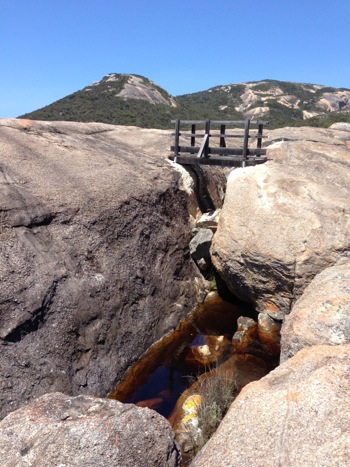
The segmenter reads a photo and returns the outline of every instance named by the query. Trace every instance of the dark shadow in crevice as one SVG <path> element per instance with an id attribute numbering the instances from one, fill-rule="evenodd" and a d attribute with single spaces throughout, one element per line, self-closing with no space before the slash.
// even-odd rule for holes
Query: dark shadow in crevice
<path id="1" fill-rule="evenodd" d="M 196 185 L 195 192 L 199 208 L 202 213 L 213 211 L 216 209 L 215 205 L 208 190 L 204 175 L 200 167 L 195 165 L 183 165 L 190 174 L 194 180 Z"/>

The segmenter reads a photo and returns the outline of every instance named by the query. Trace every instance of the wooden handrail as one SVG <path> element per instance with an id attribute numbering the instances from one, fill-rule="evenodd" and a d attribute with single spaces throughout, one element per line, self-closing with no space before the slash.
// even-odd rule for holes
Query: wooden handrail
<path id="1" fill-rule="evenodd" d="M 252 158 L 260 158 L 260 162 L 266 154 L 266 150 L 262 148 L 263 131 L 264 121 L 246 119 L 245 121 L 225 120 L 182 120 L 178 119 L 172 121 L 175 125 L 175 140 L 174 144 L 171 148 L 174 152 L 174 159 L 176 163 L 180 157 L 187 160 L 193 156 L 199 163 L 204 163 L 204 159 L 212 158 L 215 154 L 224 157 L 224 155 L 227 162 L 229 156 L 233 157 L 235 162 L 238 160 L 236 156 L 241 156 L 242 167 L 246 167 L 249 158 L 250 166 Z M 242 138 L 243 140 L 241 148 L 233 147 L 228 147 L 226 143 L 226 138 Z M 227 126 L 232 126 L 234 125 L 245 125 L 240 130 L 240 134 L 227 134 Z M 190 138 L 190 146 L 186 145 L 180 144 L 180 136 Z M 181 125 L 191 125 L 190 132 L 181 133 Z M 219 138 L 218 147 L 210 145 L 210 138 Z M 249 148 L 249 141 L 257 139 L 256 148 Z M 251 125 L 257 125 L 256 134 L 250 135 Z M 200 145 L 196 144 L 198 138 L 202 139 Z M 184 153 L 190 154 L 191 156 L 184 156 Z M 216 126 L 220 128 L 212 128 Z"/>

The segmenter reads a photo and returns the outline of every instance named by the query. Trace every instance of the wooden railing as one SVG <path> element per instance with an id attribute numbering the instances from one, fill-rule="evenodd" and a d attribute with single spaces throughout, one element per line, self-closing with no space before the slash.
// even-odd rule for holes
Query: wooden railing
<path id="1" fill-rule="evenodd" d="M 248 119 L 244 121 L 193 120 L 176 120 L 172 121 L 175 125 L 174 144 L 171 148 L 173 155 L 169 157 L 176 162 L 182 164 L 208 164 L 206 165 L 240 166 L 253 165 L 267 161 L 266 150 L 262 148 L 263 130 L 265 122 L 261 121 L 253 121 Z M 237 144 L 233 146 L 228 146 L 225 141 L 231 138 L 236 138 Z M 253 140 L 257 140 L 255 147 L 251 147 L 249 143 Z M 181 127 L 186 127 L 182 131 Z"/>

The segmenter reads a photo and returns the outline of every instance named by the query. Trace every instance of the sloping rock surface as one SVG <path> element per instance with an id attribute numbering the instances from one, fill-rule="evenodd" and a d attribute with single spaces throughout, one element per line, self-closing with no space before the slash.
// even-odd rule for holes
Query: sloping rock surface
<path id="1" fill-rule="evenodd" d="M 1 119 L 0 124 L 0 253 L 1 257 L 0 270 L 0 415 L 4 415 L 30 399 L 48 392 L 59 391 L 74 395 L 86 393 L 104 397 L 128 366 L 177 323 L 194 305 L 198 288 L 195 266 L 189 260 L 188 246 L 191 234 L 187 205 L 189 196 L 180 188 L 180 175 L 165 159 L 171 136 L 163 131 L 89 123 L 41 122 Z"/>
<path id="2" fill-rule="evenodd" d="M 211 249 L 213 263 L 232 291 L 239 297 L 255 304 L 260 312 L 268 312 L 272 317 L 281 319 L 316 274 L 350 256 L 350 132 L 336 129 L 318 129 L 305 127 L 274 130 L 269 133 L 268 162 L 263 165 L 233 170 L 229 177 L 225 201 Z"/>
<path id="3" fill-rule="evenodd" d="M 282 329 L 281 350 L 281 362 L 295 355 L 301 349 L 305 347 L 319 344 L 336 345 L 350 343 L 350 260 L 344 264 L 327 268 L 316 276 L 293 307 L 292 312 L 285 318 Z"/>
<path id="4" fill-rule="evenodd" d="M 141 409 L 134 406 L 106 399 L 101 399 L 85 396 L 71 397 L 58 393 L 53 393 L 41 397 L 30 404 L 8 415 L 0 424 L 0 463 L 2 467 L 22 467 L 27 466 L 58 467 L 56 466 L 75 467 L 87 466 L 94 467 L 123 466 L 127 467 L 144 466 L 175 467 L 179 465 L 180 457 L 170 425 L 165 419 L 150 409 Z"/>
<path id="5" fill-rule="evenodd" d="M 218 466 L 267 467 L 265 466 L 302 467 L 320 466 L 325 467 L 344 467 L 348 465 L 350 454 L 350 345 L 316 346 L 304 349 L 261 380 L 251 383 L 244 388 L 232 405 L 216 433 L 196 458 L 191 465 L 197 467 Z"/>

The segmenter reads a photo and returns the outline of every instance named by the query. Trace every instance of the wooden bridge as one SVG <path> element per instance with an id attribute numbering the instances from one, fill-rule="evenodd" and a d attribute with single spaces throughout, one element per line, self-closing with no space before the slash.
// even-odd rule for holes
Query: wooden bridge
<path id="1" fill-rule="evenodd" d="M 265 122 L 261 121 L 253 121 L 248 119 L 244 121 L 192 120 L 175 120 L 171 122 L 175 124 L 175 141 L 171 149 L 173 153 L 169 158 L 175 162 L 185 165 L 190 164 L 199 164 L 229 166 L 246 166 L 267 162 L 266 149 L 262 149 L 263 129 Z M 232 138 L 232 146 L 226 145 L 226 140 Z M 256 147 L 251 147 L 249 143 L 256 139 Z"/>

